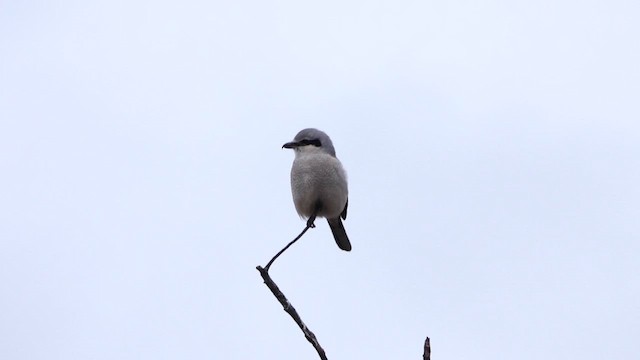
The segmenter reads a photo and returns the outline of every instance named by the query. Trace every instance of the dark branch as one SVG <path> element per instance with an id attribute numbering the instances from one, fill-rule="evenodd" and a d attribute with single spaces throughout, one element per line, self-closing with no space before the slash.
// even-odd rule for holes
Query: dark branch
<path id="1" fill-rule="evenodd" d="M 430 360 L 431 349 L 430 345 L 430 341 L 429 337 L 427 337 L 424 344 L 423 360 Z"/>
<path id="2" fill-rule="evenodd" d="M 300 328 L 306 338 L 316 350 L 322 360 L 328 360 L 323 349 L 316 338 L 314 334 L 304 323 L 295 309 L 268 274 L 268 268 L 263 268 L 260 266 L 255 267 L 260 273 L 265 283 L 283 307 L 283 308 L 293 319 Z M 307 227 L 299 237 L 294 240 L 294 242 L 309 228 Z M 290 246 L 293 242 L 286 246 Z M 274 261 L 275 257 L 270 263 Z"/>
<path id="3" fill-rule="evenodd" d="M 271 266 L 278 257 L 297 241 L 311 228 L 316 227 L 313 223 L 316 217 L 317 209 L 316 210 L 307 223 L 307 225 L 297 237 L 290 242 L 271 259 L 264 268 L 260 266 L 256 267 L 267 286 L 276 298 L 281 304 L 283 308 L 292 318 L 301 329 L 305 337 L 312 345 L 316 350 L 322 360 L 328 360 L 323 349 L 320 345 L 314 334 L 304 323 L 295 309 L 271 278 L 268 272 Z"/>

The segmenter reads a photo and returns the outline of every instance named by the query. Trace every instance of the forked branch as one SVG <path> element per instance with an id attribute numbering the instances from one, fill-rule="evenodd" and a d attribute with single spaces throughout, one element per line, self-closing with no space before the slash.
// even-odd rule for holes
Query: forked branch
<path id="1" fill-rule="evenodd" d="M 260 266 L 256 267 L 267 286 L 283 307 L 284 311 L 287 312 L 301 329 L 305 337 L 313 346 L 322 360 L 327 360 L 327 358 L 324 350 L 319 343 L 313 332 L 306 326 L 293 306 L 271 278 L 268 272 L 274 261 L 292 245 L 302 237 L 307 230 L 313 226 L 313 222 L 309 222 L 301 233 L 274 256 L 267 264 L 264 268 Z"/>

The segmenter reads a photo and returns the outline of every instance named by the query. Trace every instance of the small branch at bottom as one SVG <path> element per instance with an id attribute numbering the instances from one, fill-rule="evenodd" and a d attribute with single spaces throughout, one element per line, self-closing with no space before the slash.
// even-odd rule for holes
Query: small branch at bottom
<path id="1" fill-rule="evenodd" d="M 424 344 L 423 360 L 430 360 L 431 349 L 430 345 L 430 341 L 429 337 L 427 337 Z"/>

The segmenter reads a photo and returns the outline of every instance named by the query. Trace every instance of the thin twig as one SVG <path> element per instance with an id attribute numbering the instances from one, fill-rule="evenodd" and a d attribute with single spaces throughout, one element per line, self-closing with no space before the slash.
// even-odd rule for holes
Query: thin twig
<path id="1" fill-rule="evenodd" d="M 304 235 L 309 228 L 314 227 L 313 223 L 309 224 L 308 224 L 298 236 L 288 244 L 273 257 L 267 264 L 264 269 L 267 271 L 269 270 L 272 264 L 279 256 Z"/>
<path id="2" fill-rule="evenodd" d="M 293 306 L 271 278 L 267 269 L 260 266 L 255 267 L 260 273 L 265 283 L 283 307 L 283 308 L 293 319 L 302 331 L 305 337 L 313 346 L 322 360 L 327 360 L 325 352 L 319 343 L 313 332 L 306 326 Z"/>

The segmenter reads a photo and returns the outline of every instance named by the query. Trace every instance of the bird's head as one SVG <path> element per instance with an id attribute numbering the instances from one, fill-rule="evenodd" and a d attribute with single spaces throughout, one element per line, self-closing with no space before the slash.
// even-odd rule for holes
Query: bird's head
<path id="1" fill-rule="evenodd" d="M 284 148 L 293 149 L 296 153 L 319 152 L 326 153 L 334 157 L 336 156 L 332 142 L 328 135 L 322 131 L 312 128 L 308 128 L 302 130 L 297 134 L 292 142 L 285 143 L 282 147 Z"/>

